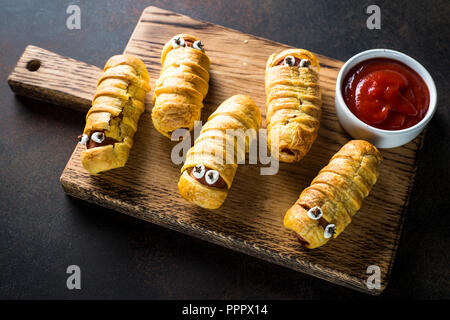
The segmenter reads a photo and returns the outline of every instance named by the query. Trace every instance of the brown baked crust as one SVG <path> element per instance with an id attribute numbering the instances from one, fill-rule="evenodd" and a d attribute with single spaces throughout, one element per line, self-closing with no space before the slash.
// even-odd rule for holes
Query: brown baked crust
<path id="1" fill-rule="evenodd" d="M 307 214 L 308 210 L 314 207 L 321 207 L 323 216 L 327 223 L 336 225 L 336 231 L 332 237 L 337 237 L 351 221 L 351 219 L 361 207 L 363 199 L 367 196 L 378 178 L 378 168 L 382 158 L 376 147 L 363 140 L 352 140 L 343 146 L 331 159 L 328 165 L 324 167 L 314 179 L 309 187 L 305 188 L 296 203 L 287 211 L 284 220 L 284 226 L 288 229 L 292 230 L 306 242 L 306 247 L 311 249 L 324 245 L 329 239 L 324 238 L 324 227 L 316 220 L 311 219 Z"/>
<path id="2" fill-rule="evenodd" d="M 278 152 L 279 160 L 283 162 L 296 162 L 301 160 L 310 149 L 317 136 L 320 124 L 322 102 L 318 73 L 310 67 L 302 67 L 277 64 L 287 56 L 292 56 L 296 58 L 309 60 L 312 66 L 319 68 L 319 64 L 315 55 L 305 49 L 289 49 L 277 54 L 272 54 L 267 61 L 265 76 L 266 104 L 266 111 L 268 142 L 269 149 L 278 142 Z"/>
<path id="3" fill-rule="evenodd" d="M 125 166 L 133 142 L 133 138 L 137 128 L 139 119 L 145 108 L 144 102 L 146 93 L 150 90 L 148 73 L 144 63 L 139 58 L 129 55 L 117 55 L 110 58 L 104 67 L 104 71 L 97 84 L 97 90 L 92 102 L 92 106 L 86 115 L 86 123 L 83 133 L 90 137 L 93 132 L 103 132 L 106 137 L 113 139 L 118 142 L 113 144 L 96 147 L 84 150 L 81 154 L 81 161 L 84 168 L 92 174 L 97 174 L 104 171 Z"/>
<path id="4" fill-rule="evenodd" d="M 181 170 L 182 174 L 178 184 L 180 194 L 188 201 L 207 209 L 216 209 L 220 207 L 224 201 L 232 184 L 238 166 L 237 161 L 238 152 L 246 152 L 251 141 L 256 138 L 258 130 L 261 124 L 261 117 L 260 110 L 248 96 L 242 95 L 235 95 L 224 101 L 210 117 L 203 127 L 199 136 L 196 140 L 193 147 L 188 151 L 186 160 Z M 203 184 L 190 176 L 188 170 L 198 164 L 202 164 L 206 167 L 217 170 L 221 177 L 225 182 L 227 186 L 226 188 L 211 187 Z M 242 133 L 246 135 L 245 146 L 239 145 L 236 141 L 235 137 L 227 130 L 242 130 Z M 233 149 L 228 150 L 234 150 L 233 154 L 227 154 L 227 146 Z M 236 150 L 239 146 L 240 150 Z"/>
<path id="5" fill-rule="evenodd" d="M 160 133 L 170 138 L 173 131 L 180 128 L 192 130 L 194 125 L 194 121 L 200 120 L 201 110 L 203 107 L 203 100 L 208 92 L 209 84 L 209 72 L 210 60 L 204 51 L 187 46 L 174 49 L 172 46 L 172 40 L 179 37 L 192 42 L 199 40 L 197 37 L 187 34 L 174 35 L 165 45 L 162 51 L 161 62 L 161 71 L 160 76 L 156 83 L 153 99 L 152 120 L 155 127 Z"/>

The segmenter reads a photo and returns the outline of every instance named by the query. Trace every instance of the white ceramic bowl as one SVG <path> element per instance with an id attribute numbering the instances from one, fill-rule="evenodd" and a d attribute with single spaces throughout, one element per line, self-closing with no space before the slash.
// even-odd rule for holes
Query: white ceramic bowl
<path id="1" fill-rule="evenodd" d="M 407 55 L 397 51 L 386 49 L 372 49 L 358 54 L 349 59 L 343 66 L 340 71 L 337 78 L 335 96 L 335 105 L 338 118 L 342 126 L 353 138 L 366 140 L 380 148 L 392 148 L 400 146 L 409 142 L 421 133 L 433 116 L 436 110 L 437 94 L 435 85 L 431 76 L 425 68 L 418 62 Z M 349 71 L 356 65 L 361 62 L 373 58 L 388 58 L 402 62 L 418 73 L 422 78 L 428 87 L 430 98 L 430 103 L 427 112 L 422 120 L 414 126 L 400 130 L 385 130 L 376 128 L 365 123 L 356 117 L 349 109 L 346 105 L 342 93 L 342 82 Z"/>

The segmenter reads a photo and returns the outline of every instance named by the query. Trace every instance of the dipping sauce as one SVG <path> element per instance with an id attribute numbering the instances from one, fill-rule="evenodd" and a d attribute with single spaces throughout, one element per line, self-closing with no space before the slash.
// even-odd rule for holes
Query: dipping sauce
<path id="1" fill-rule="evenodd" d="M 346 104 L 350 110 L 357 118 L 370 125 L 377 128 L 387 130 L 399 130 L 408 128 L 415 125 L 423 119 L 428 109 L 430 100 L 428 88 L 423 79 L 412 69 L 406 65 L 395 60 L 384 58 L 376 58 L 361 62 L 348 72 L 344 79 L 342 93 Z"/>

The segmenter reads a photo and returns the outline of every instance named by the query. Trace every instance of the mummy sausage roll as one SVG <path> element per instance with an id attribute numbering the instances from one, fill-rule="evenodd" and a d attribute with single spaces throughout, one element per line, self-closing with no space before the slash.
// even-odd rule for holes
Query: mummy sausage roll
<path id="1" fill-rule="evenodd" d="M 138 121 L 145 108 L 144 102 L 146 93 L 150 90 L 148 73 L 144 64 L 139 58 L 128 55 L 117 55 L 110 58 L 105 65 L 103 74 L 98 81 L 97 90 L 92 102 L 92 106 L 86 115 L 86 123 L 83 133 L 79 138 L 81 144 L 86 145 L 86 149 L 81 154 L 81 161 L 84 168 L 92 174 L 97 174 L 103 171 L 125 166 L 133 143 L 133 137 L 137 129 Z"/>
<path id="2" fill-rule="evenodd" d="M 360 208 L 363 200 L 369 193 L 372 187 L 376 183 L 378 176 L 378 167 L 382 159 L 381 155 L 375 146 L 364 140 L 353 140 L 344 145 L 331 159 L 328 165 L 323 168 L 308 188 L 304 189 L 296 203 L 287 211 L 284 220 L 284 227 L 294 231 L 301 244 L 310 249 L 324 245 L 332 237 L 336 238 L 346 227 L 350 223 L 352 218 Z"/>
<path id="3" fill-rule="evenodd" d="M 268 147 L 277 147 L 279 160 L 283 162 L 296 162 L 303 158 L 309 150 L 317 136 L 320 123 L 322 102 L 320 88 L 318 82 L 318 73 L 310 67 L 315 66 L 319 70 L 319 64 L 316 57 L 309 51 L 301 49 L 290 49 L 277 54 L 272 54 L 267 61 L 265 76 L 267 132 Z"/>
<path id="4" fill-rule="evenodd" d="M 188 151 L 185 163 L 181 170 L 182 174 L 178 184 L 180 194 L 188 201 L 207 209 L 215 209 L 220 207 L 224 201 L 232 184 L 237 168 L 237 157 L 240 152 L 248 151 L 249 145 L 256 136 L 261 123 L 261 115 L 259 109 L 249 97 L 244 95 L 235 95 L 223 102 L 209 118 L 203 127 L 199 136 L 196 140 L 194 146 Z M 244 143 L 238 143 L 236 137 L 244 138 Z"/>
<path id="5" fill-rule="evenodd" d="M 181 34 L 173 37 L 163 48 L 161 62 L 162 66 L 160 76 L 156 83 L 155 91 L 153 97 L 153 101 L 152 120 L 155 127 L 160 133 L 170 138 L 173 131 L 180 128 L 192 130 L 194 125 L 194 121 L 200 120 L 201 110 L 203 107 L 203 100 L 208 92 L 209 72 L 210 61 L 204 50 L 202 42 L 194 36 L 186 34 Z"/>

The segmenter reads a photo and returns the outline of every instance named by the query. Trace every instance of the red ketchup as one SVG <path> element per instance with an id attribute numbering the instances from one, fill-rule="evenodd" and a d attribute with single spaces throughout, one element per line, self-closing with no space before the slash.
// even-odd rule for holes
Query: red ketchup
<path id="1" fill-rule="evenodd" d="M 424 81 L 414 70 L 402 63 L 391 59 L 383 58 L 376 58 L 361 62 L 349 71 L 344 79 L 342 92 L 346 104 L 353 114 L 362 121 L 376 128 L 387 130 L 399 130 L 408 128 L 415 125 L 423 119 L 429 107 L 429 91 Z"/>

